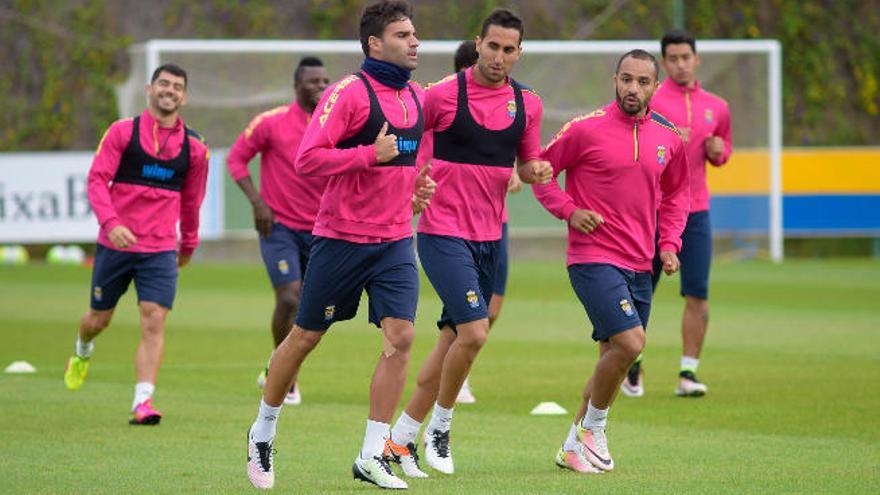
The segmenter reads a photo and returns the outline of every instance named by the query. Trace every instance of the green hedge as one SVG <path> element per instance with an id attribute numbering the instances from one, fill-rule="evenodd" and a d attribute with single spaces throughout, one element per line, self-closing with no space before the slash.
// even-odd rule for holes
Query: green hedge
<path id="1" fill-rule="evenodd" d="M 112 0 L 12 0 L 9 7 L 0 6 L 0 44 L 11 49 L 0 52 L 0 61 L 6 69 L 0 76 L 0 151 L 29 150 L 89 149 L 97 143 L 101 133 L 118 115 L 113 86 L 127 78 L 129 62 L 125 48 L 133 42 L 162 37 L 221 38 L 292 38 L 351 39 L 356 32 L 362 0 L 215 0 L 209 1 L 167 0 L 148 3 L 162 15 L 134 19 Z M 755 0 L 721 3 L 711 0 L 685 0 L 685 26 L 699 38 L 780 38 L 784 52 L 785 145 L 880 145 L 880 75 L 880 16 L 876 1 Z M 515 3 L 526 22 L 527 39 L 658 39 L 672 24 L 672 0 L 616 2 L 604 0 L 537 0 Z M 415 20 L 423 39 L 466 39 L 477 34 L 483 17 L 500 1 L 418 0 Z"/>

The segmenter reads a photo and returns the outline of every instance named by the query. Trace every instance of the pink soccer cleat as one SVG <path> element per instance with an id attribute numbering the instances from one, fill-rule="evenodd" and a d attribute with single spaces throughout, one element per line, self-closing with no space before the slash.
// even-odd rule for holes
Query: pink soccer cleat
<path id="1" fill-rule="evenodd" d="M 156 425 L 160 422 L 162 415 L 159 411 L 155 410 L 152 405 L 152 398 L 150 397 L 137 405 L 129 422 L 132 425 Z"/>
<path id="2" fill-rule="evenodd" d="M 603 428 L 595 428 L 591 429 L 585 428 L 581 425 L 577 426 L 577 436 L 578 442 L 582 444 L 584 457 L 594 466 L 604 471 L 609 471 L 613 470 L 614 464 L 607 446 L 607 439 Z"/>
<path id="3" fill-rule="evenodd" d="M 253 486 L 259 489 L 271 489 L 274 485 L 274 471 L 273 464 L 275 451 L 272 442 L 255 442 L 251 436 L 249 430 L 247 436 L 248 443 L 247 464 L 247 474 Z"/>
<path id="4" fill-rule="evenodd" d="M 555 460 L 556 465 L 564 469 L 568 469 L 579 473 L 598 474 L 605 472 L 594 466 L 587 460 L 583 454 L 583 446 L 580 442 L 576 442 L 576 450 L 567 451 L 562 448 L 558 451 Z"/>

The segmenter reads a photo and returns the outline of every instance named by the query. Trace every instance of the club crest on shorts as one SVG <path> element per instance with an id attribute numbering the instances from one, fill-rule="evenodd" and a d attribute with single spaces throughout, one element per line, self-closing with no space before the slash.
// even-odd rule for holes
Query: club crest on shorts
<path id="1" fill-rule="evenodd" d="M 102 287 L 98 286 L 95 286 L 93 290 L 93 296 L 96 301 L 101 301 L 103 297 L 103 292 Z"/>
<path id="2" fill-rule="evenodd" d="M 288 260 L 283 259 L 279 261 L 278 262 L 278 269 L 283 275 L 287 275 L 289 272 L 289 265 L 287 261 Z"/>
<path id="3" fill-rule="evenodd" d="M 713 114 L 712 110 L 707 108 L 704 112 L 704 116 L 705 120 L 707 123 L 711 123 L 713 120 Z"/>
<path id="4" fill-rule="evenodd" d="M 662 166 L 665 165 L 666 161 L 666 147 L 663 145 L 658 145 L 657 150 L 657 160 L 658 164 Z"/>
<path id="5" fill-rule="evenodd" d="M 633 316 L 634 312 L 631 303 L 626 299 L 621 299 L 619 303 L 622 310 L 626 316 Z"/>
<path id="6" fill-rule="evenodd" d="M 507 103 L 507 108 L 508 116 L 511 118 L 515 118 L 517 110 L 516 100 L 509 100 Z"/>
<path id="7" fill-rule="evenodd" d="M 470 290 L 466 292 L 466 298 L 468 303 L 471 308 L 475 308 L 479 307 L 479 298 L 474 290 Z"/>
<path id="8" fill-rule="evenodd" d="M 335 314 L 335 305 L 329 305 L 325 307 L 324 313 L 324 317 L 325 321 L 330 321 L 334 318 Z"/>

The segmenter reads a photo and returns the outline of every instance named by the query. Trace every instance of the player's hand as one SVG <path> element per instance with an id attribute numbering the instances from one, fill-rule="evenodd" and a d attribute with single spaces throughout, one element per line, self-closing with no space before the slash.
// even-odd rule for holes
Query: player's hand
<path id="1" fill-rule="evenodd" d="M 178 252 L 177 260 L 177 264 L 178 268 L 182 268 L 187 265 L 188 265 L 191 260 L 192 256 L 193 255 L 183 255 L 179 253 Z"/>
<path id="2" fill-rule="evenodd" d="M 680 266 L 680 262 L 677 256 L 674 252 L 668 251 L 662 251 L 659 256 L 662 264 L 662 269 L 667 275 L 671 275 L 679 271 Z"/>
<path id="3" fill-rule="evenodd" d="M 413 210 L 415 214 L 419 214 L 427 208 L 436 190 L 437 183 L 428 175 L 432 169 L 429 163 L 421 168 L 416 178 L 414 192 L 412 200 L 413 204 Z"/>
<path id="4" fill-rule="evenodd" d="M 375 147 L 377 159 L 377 163 L 388 163 L 399 155 L 399 151 L 397 145 L 397 137 L 393 134 L 387 134 L 388 126 L 388 122 L 386 121 L 380 130 L 375 142 Z"/>
<path id="5" fill-rule="evenodd" d="M 108 235 L 111 242 L 115 247 L 124 249 L 136 244 L 137 240 L 134 234 L 126 227 L 122 225 L 118 225 L 111 230 Z"/>
<path id="6" fill-rule="evenodd" d="M 522 188 L 523 183 L 518 174 L 519 173 L 512 173 L 509 179 L 507 186 L 507 193 L 515 193 L 519 192 Z"/>
<path id="7" fill-rule="evenodd" d="M 264 238 L 268 237 L 271 233 L 274 221 L 274 215 L 271 209 L 265 203 L 261 198 L 253 204 L 253 209 L 254 225 L 259 235 L 259 237 Z"/>
<path id="8" fill-rule="evenodd" d="M 574 211 L 569 219 L 569 224 L 576 230 L 586 234 L 590 233 L 604 223 L 604 218 L 599 214 L 591 210 L 583 209 L 578 209 Z"/>
<path id="9" fill-rule="evenodd" d="M 551 165 L 548 161 L 540 160 L 530 160 L 518 166 L 518 173 L 521 180 L 526 183 L 533 184 L 547 184 L 552 180 L 553 174 L 553 170 Z"/>
<path id="10" fill-rule="evenodd" d="M 724 142 L 721 137 L 715 136 L 711 136 L 704 141 L 704 146 L 707 157 L 712 161 L 718 161 L 721 157 L 724 151 Z"/>

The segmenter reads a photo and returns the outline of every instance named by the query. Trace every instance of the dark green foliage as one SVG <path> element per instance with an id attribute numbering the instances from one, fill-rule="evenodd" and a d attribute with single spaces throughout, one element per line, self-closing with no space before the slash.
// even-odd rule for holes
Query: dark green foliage
<path id="1" fill-rule="evenodd" d="M 0 77 L 0 151 L 92 148 L 103 130 L 118 116 L 113 86 L 127 78 L 129 61 L 126 46 L 152 38 L 352 39 L 356 36 L 362 0 L 213 0 L 209 2 L 158 0 L 146 6 L 142 2 L 99 0 L 11 0 L 0 5 L 0 62 L 6 69 Z M 747 0 L 723 3 L 710 0 L 685 0 L 685 26 L 700 39 L 734 39 L 775 38 L 782 41 L 784 56 L 784 140 L 786 145 L 859 145 L 880 143 L 880 1 L 776 0 Z M 491 0 L 416 0 L 415 20 L 420 39 L 468 39 L 478 34 L 483 17 L 497 5 L 509 6 L 520 13 L 526 22 L 526 39 L 658 39 L 672 24 L 671 0 L 594 0 L 560 1 L 546 0 L 499 2 Z"/>

